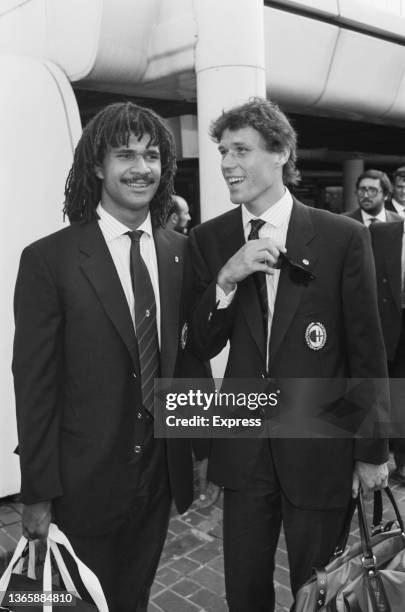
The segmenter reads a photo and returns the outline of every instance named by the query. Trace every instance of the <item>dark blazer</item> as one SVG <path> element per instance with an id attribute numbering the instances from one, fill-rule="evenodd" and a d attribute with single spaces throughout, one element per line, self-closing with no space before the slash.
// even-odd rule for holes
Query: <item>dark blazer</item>
<path id="1" fill-rule="evenodd" d="M 16 328 L 13 365 L 22 478 L 22 501 L 28 504 L 52 499 L 58 523 L 70 533 L 99 534 L 113 529 L 125 515 L 136 489 L 142 454 L 134 452 L 142 442 L 148 416 L 142 405 L 136 337 L 126 299 L 110 253 L 97 222 L 74 224 L 27 247 L 22 255 L 15 293 L 15 312 Z M 161 376 L 167 378 L 173 377 L 179 338 L 179 305 L 186 240 L 182 235 L 158 228 L 154 233 L 158 264 L 161 308 Z M 184 512 L 192 501 L 192 469 L 190 443 L 186 440 L 167 440 L 167 456 L 171 488 L 179 512 Z"/>
<path id="2" fill-rule="evenodd" d="M 398 221 L 402 219 L 400 215 L 397 214 L 397 213 L 387 206 L 385 207 L 386 211 L 386 222 L 389 222 Z M 363 221 L 360 208 L 358 208 L 353 211 L 343 213 L 343 215 L 356 220 L 362 223 L 363 223 Z"/>
<path id="3" fill-rule="evenodd" d="M 385 203 L 385 207 L 387 211 L 391 211 L 395 213 L 397 215 L 399 214 L 392 202 L 392 198 L 389 198 Z M 400 214 L 399 216 L 402 218 Z"/>
<path id="4" fill-rule="evenodd" d="M 306 262 L 316 278 L 305 284 L 292 276 L 288 268 L 281 269 L 271 333 L 269 367 L 266 372 L 266 341 L 259 301 L 252 275 L 239 284 L 234 300 L 228 309 L 216 310 L 216 278 L 221 267 L 245 242 L 239 207 L 194 229 L 190 236 L 196 280 L 197 302 L 192 321 L 192 345 L 199 358 L 213 358 L 230 340 L 230 349 L 225 376 L 229 378 L 264 379 L 270 376 L 280 390 L 281 413 L 284 396 L 291 395 L 291 383 L 286 378 L 308 378 L 329 379 L 386 377 L 386 358 L 377 307 L 374 270 L 369 233 L 364 226 L 328 212 L 307 207 L 294 200 L 286 244 L 289 257 L 298 262 Z M 387 459 L 387 446 L 385 440 L 350 439 L 283 439 L 271 438 L 272 454 L 281 487 L 291 503 L 299 507 L 317 509 L 346 506 L 350 493 L 354 459 L 380 464 Z M 246 484 L 257 460 L 262 441 L 255 439 L 213 439 L 209 475 L 216 483 L 232 489 L 239 489 Z M 386 401 L 380 401 L 373 393 L 359 409 L 360 419 L 370 416 L 378 423 L 387 419 L 388 406 Z M 310 350 L 304 334 L 312 322 L 322 322 L 328 337 L 322 350 Z M 342 407 L 339 403 L 336 420 Z"/>
<path id="5" fill-rule="evenodd" d="M 401 332 L 402 322 L 401 291 L 401 264 L 402 244 L 404 228 L 404 219 L 394 222 L 373 224 L 371 228 L 371 237 L 376 269 L 379 308 L 388 360 L 393 361 L 396 353 Z"/>

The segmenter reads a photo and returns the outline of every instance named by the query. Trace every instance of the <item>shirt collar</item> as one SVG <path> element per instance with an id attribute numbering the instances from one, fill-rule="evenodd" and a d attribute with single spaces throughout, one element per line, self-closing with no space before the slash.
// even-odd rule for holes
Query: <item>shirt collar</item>
<path id="1" fill-rule="evenodd" d="M 361 209 L 361 213 L 363 221 L 363 222 L 367 221 L 371 219 L 375 219 L 380 221 L 382 222 L 386 222 L 386 212 L 384 206 L 383 209 L 376 215 L 371 215 Z"/>
<path id="2" fill-rule="evenodd" d="M 286 187 L 283 195 L 275 204 L 271 206 L 258 217 L 255 216 L 250 213 L 244 204 L 242 204 L 242 220 L 245 231 L 250 228 L 250 221 L 253 219 L 261 219 L 267 223 L 275 227 L 280 227 L 285 224 L 288 224 L 291 214 L 293 203 L 292 195 Z"/>
<path id="3" fill-rule="evenodd" d="M 113 216 L 99 203 L 96 211 L 99 217 L 99 224 L 107 243 L 108 243 L 132 230 L 122 223 Z M 146 235 L 152 236 L 152 225 L 149 211 L 145 221 L 136 229 L 143 231 Z"/>

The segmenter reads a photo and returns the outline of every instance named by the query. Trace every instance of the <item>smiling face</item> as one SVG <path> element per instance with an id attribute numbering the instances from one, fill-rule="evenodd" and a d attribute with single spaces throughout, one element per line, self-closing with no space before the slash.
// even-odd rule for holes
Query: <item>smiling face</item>
<path id="1" fill-rule="evenodd" d="M 235 204 L 244 204 L 252 214 L 260 215 L 283 196 L 284 190 L 282 175 L 282 169 L 288 158 L 288 152 L 271 152 L 266 149 L 265 142 L 260 133 L 254 128 L 247 126 L 234 131 L 225 129 L 220 140 L 218 148 L 221 155 L 221 169 L 229 189 L 231 201 Z"/>
<path id="2" fill-rule="evenodd" d="M 142 223 L 148 214 L 150 203 L 158 188 L 161 176 L 161 164 L 159 146 L 150 144 L 150 136 L 145 134 L 139 139 L 131 132 L 128 144 L 109 148 L 105 155 L 102 165 L 95 168 L 96 176 L 102 180 L 101 203 L 109 213 L 124 224 L 134 229 Z"/>

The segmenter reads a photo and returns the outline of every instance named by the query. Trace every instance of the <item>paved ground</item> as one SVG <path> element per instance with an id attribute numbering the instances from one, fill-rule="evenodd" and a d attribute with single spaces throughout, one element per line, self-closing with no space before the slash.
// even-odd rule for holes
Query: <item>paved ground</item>
<path id="1" fill-rule="evenodd" d="M 182 517 L 173 516 L 170 523 L 169 533 L 153 588 L 150 606 L 147 612 L 221 612 L 227 610 L 224 592 L 221 522 L 222 521 L 221 499 L 216 506 L 207 510 L 198 510 L 194 507 Z M 2 571 L 20 535 L 20 525 L 21 505 L 15 501 L 8 499 L 0 501 L 0 572 Z M 284 538 L 281 534 L 278 548 L 276 574 L 277 612 L 287 612 L 291 603 L 288 578 L 288 566 Z M 393 490 L 405 518 L 405 489 L 394 485 Z M 354 523 L 351 535 L 351 541 L 358 539 L 358 529 Z"/>

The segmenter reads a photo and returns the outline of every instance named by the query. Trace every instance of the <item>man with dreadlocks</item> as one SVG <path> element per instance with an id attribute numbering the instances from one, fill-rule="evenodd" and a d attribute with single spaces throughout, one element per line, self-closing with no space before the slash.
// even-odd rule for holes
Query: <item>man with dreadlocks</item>
<path id="1" fill-rule="evenodd" d="M 186 237 L 162 228 L 171 202 L 176 165 L 173 138 L 160 117 L 151 111 L 129 102 L 110 105 L 96 115 L 84 129 L 66 185 L 64 211 L 72 225 L 27 247 L 22 254 L 15 295 L 16 330 L 13 361 L 22 481 L 23 533 L 30 538 L 45 537 L 52 518 L 66 532 L 78 556 L 98 575 L 112 611 L 146 611 L 150 589 L 166 535 L 172 496 L 180 513 L 186 511 L 192 500 L 192 468 L 190 446 L 187 440 L 165 440 L 153 438 L 153 382 L 155 377 L 173 377 L 178 344 L 179 308 Z"/>

